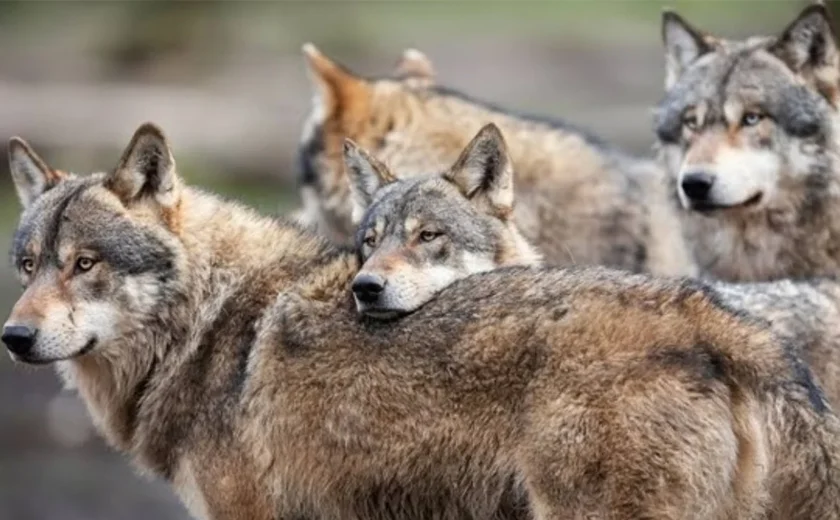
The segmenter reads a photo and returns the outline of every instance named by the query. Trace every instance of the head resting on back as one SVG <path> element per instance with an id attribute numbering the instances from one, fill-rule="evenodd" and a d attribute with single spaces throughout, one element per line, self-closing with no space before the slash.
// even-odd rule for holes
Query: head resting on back
<path id="1" fill-rule="evenodd" d="M 353 290 L 359 312 L 375 317 L 388 317 L 412 311 L 430 300 L 438 292 L 456 280 L 472 274 L 508 265 L 538 265 L 541 261 L 540 255 L 520 234 L 512 219 L 514 201 L 513 168 L 502 136 L 495 124 L 488 124 L 474 137 L 451 168 L 443 173 L 399 179 L 380 161 L 351 141 L 345 143 L 345 158 L 353 201 L 353 220 L 359 224 L 356 234 L 356 247 L 363 265 L 354 281 Z"/>

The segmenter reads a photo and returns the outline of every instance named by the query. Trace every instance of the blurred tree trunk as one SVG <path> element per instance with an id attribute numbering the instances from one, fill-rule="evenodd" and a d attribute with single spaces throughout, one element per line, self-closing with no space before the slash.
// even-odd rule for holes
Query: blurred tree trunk
<path id="1" fill-rule="evenodd" d="M 840 23 L 840 0 L 826 0 L 825 2 L 826 6 L 830 13 L 835 25 L 835 30 L 838 30 L 837 24 Z"/>

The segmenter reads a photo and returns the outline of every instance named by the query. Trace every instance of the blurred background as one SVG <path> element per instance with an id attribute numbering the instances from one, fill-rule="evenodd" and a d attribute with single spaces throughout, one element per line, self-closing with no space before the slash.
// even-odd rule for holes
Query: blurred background
<path id="1" fill-rule="evenodd" d="M 626 1 L 392 1 L 184 2 L 147 0 L 102 2 L 42 1 L 0 1 L 0 143 L 17 134 L 25 138 L 52 166 L 79 173 L 112 168 L 137 125 L 147 120 L 158 122 L 169 134 L 180 171 L 189 181 L 243 200 L 267 212 L 283 212 L 297 205 L 294 160 L 298 136 L 312 97 L 299 47 L 307 40 L 360 74 L 389 74 L 404 47 L 416 47 L 428 55 L 437 69 L 439 82 L 508 107 L 565 118 L 637 153 L 650 153 L 650 109 L 660 97 L 664 75 L 659 23 L 662 7 L 674 7 L 695 25 L 721 35 L 775 34 L 807 3 L 803 0 Z M 0 520 L 187 519 L 187 515 L 165 484 L 137 476 L 126 459 L 108 450 L 92 430 L 81 402 L 72 393 L 62 392 L 53 370 L 15 366 L 0 352 Z M 0 174 L 0 243 L 9 244 L 19 210 L 4 157 Z M 5 319 L 20 290 L 5 260 L 0 263 L 0 318 Z"/>

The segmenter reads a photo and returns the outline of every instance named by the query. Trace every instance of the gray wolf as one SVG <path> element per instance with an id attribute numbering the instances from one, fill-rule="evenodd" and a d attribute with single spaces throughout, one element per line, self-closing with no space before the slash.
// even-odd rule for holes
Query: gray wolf
<path id="1" fill-rule="evenodd" d="M 515 267 L 470 276 L 445 288 L 439 298 L 397 321 L 359 319 L 349 289 L 359 266 L 356 258 L 297 225 L 270 218 L 185 185 L 178 176 L 168 142 L 159 128 L 147 123 L 138 129 L 116 167 L 108 173 L 77 176 L 52 170 L 19 139 L 10 144 L 13 177 L 24 207 L 12 246 L 12 262 L 25 288 L 3 329 L 3 340 L 19 362 L 56 364 L 63 379 L 78 390 L 104 437 L 143 469 L 169 481 L 196 517 L 209 519 L 368 518 L 373 519 L 554 518 L 745 518 L 824 519 L 840 517 L 840 428 L 794 347 L 778 340 L 766 325 L 731 310 L 710 287 L 688 280 L 659 280 L 600 268 L 556 270 Z"/>
<path id="2" fill-rule="evenodd" d="M 399 179 L 382 163 L 350 140 L 345 146 L 345 160 L 354 203 L 355 220 L 361 221 L 355 240 L 363 267 L 356 277 L 352 287 L 359 311 L 380 317 L 412 311 L 432 298 L 437 292 L 456 280 L 472 274 L 510 265 L 540 265 L 542 256 L 522 236 L 512 218 L 514 203 L 513 171 L 503 138 L 497 127 L 491 123 L 480 131 L 445 173 Z"/>
<path id="3" fill-rule="evenodd" d="M 826 8 L 820 4 L 808 6 L 778 36 L 729 41 L 699 31 L 673 12 L 664 13 L 662 29 L 666 58 L 665 96 L 656 109 L 655 126 L 661 158 L 670 174 L 676 204 L 682 208 L 681 219 L 700 271 L 707 275 L 729 281 L 766 281 L 789 277 L 828 276 L 840 273 L 840 170 L 837 132 L 840 72 L 835 34 Z"/>
<path id="4" fill-rule="evenodd" d="M 750 283 L 736 283 L 712 282 L 713 286 L 727 305 L 742 310 L 769 323 L 778 337 L 789 344 L 801 345 L 799 355 L 811 368 L 818 384 L 825 392 L 828 401 L 835 410 L 840 406 L 840 320 L 840 284 L 834 277 L 818 277 L 805 280 L 780 280 L 772 282 Z"/>
<path id="5" fill-rule="evenodd" d="M 480 132 L 452 168 L 443 174 L 399 179 L 383 164 L 350 142 L 346 150 L 346 161 L 357 211 L 365 210 L 355 240 L 361 266 L 352 286 L 358 310 L 365 315 L 382 319 L 416 310 L 454 282 L 471 274 L 512 265 L 541 265 L 540 255 L 521 235 L 509 217 L 514 198 L 511 167 L 502 136 L 492 123 Z M 799 354 L 809 365 L 832 406 L 840 405 L 840 286 L 834 278 L 816 278 L 809 280 L 789 280 L 761 283 L 740 283 L 712 282 L 726 304 L 764 320 L 788 343 L 803 345 Z"/>
<path id="6" fill-rule="evenodd" d="M 440 172 L 451 166 L 480 128 L 492 121 L 505 136 L 515 174 L 519 202 L 513 216 L 523 235 L 545 255 L 546 262 L 557 265 L 606 265 L 633 271 L 648 271 L 660 274 L 694 274 L 695 270 L 679 228 L 674 226 L 675 214 L 668 195 L 665 174 L 654 162 L 636 159 L 566 123 L 519 114 L 472 99 L 456 91 L 437 85 L 426 57 L 423 66 L 400 66 L 400 70 L 421 71 L 373 79 L 360 77 L 330 60 L 309 43 L 303 48 L 315 91 L 313 109 L 303 128 L 300 148 L 301 194 L 304 205 L 302 218 L 334 241 L 351 246 L 355 229 L 350 191 L 343 163 L 343 144 L 346 137 L 372 153 L 402 177 Z"/>

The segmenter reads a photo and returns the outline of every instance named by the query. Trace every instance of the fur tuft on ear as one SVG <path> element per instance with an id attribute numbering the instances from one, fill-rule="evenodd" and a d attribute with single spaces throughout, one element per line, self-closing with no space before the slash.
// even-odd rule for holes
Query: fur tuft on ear
<path id="1" fill-rule="evenodd" d="M 105 186 L 118 196 L 123 203 L 127 205 L 146 197 L 150 197 L 163 207 L 172 209 L 179 201 L 178 182 L 174 158 L 171 153 L 168 141 L 162 130 L 153 123 L 145 123 L 137 129 L 125 150 L 115 170 L 106 178 Z"/>
<path id="2" fill-rule="evenodd" d="M 419 87 L 430 86 L 434 84 L 436 74 L 432 63 L 426 55 L 417 49 L 410 48 L 405 50 L 396 66 L 394 75 L 408 84 Z"/>
<path id="3" fill-rule="evenodd" d="M 354 224 L 358 224 L 367 208 L 371 203 L 375 194 L 380 188 L 397 180 L 395 176 L 390 172 L 386 166 L 350 139 L 344 139 L 344 158 L 353 204 L 353 210 L 352 217 Z"/>
<path id="4" fill-rule="evenodd" d="M 454 184 L 465 197 L 479 203 L 487 202 L 494 213 L 505 219 L 512 211 L 514 202 L 513 169 L 502 134 L 495 124 L 491 123 L 483 127 L 466 147 L 452 168 L 442 176 Z"/>
<path id="5" fill-rule="evenodd" d="M 328 114 L 335 110 L 341 105 L 343 100 L 352 99 L 365 85 L 364 80 L 355 75 L 337 63 L 331 60 L 317 49 L 313 43 L 307 43 L 302 46 L 302 51 L 306 60 L 309 76 L 316 91 L 316 103 L 320 104 Z"/>
<path id="6" fill-rule="evenodd" d="M 713 39 L 694 28 L 675 12 L 666 9 L 662 15 L 662 37 L 665 50 L 666 66 L 665 90 L 670 89 L 689 66 L 700 57 L 711 50 L 709 42 Z"/>
<path id="7" fill-rule="evenodd" d="M 32 149 L 24 140 L 18 137 L 12 137 L 8 145 L 8 153 L 11 176 L 19 199 L 24 208 L 30 206 L 34 200 L 67 177 L 65 173 L 51 169 Z"/>
<path id="8" fill-rule="evenodd" d="M 770 47 L 769 51 L 787 64 L 790 69 L 801 76 L 834 102 L 837 93 L 840 67 L 835 33 L 829 10 L 821 3 L 814 3 L 804 9 L 794 21 L 787 27 Z"/>

